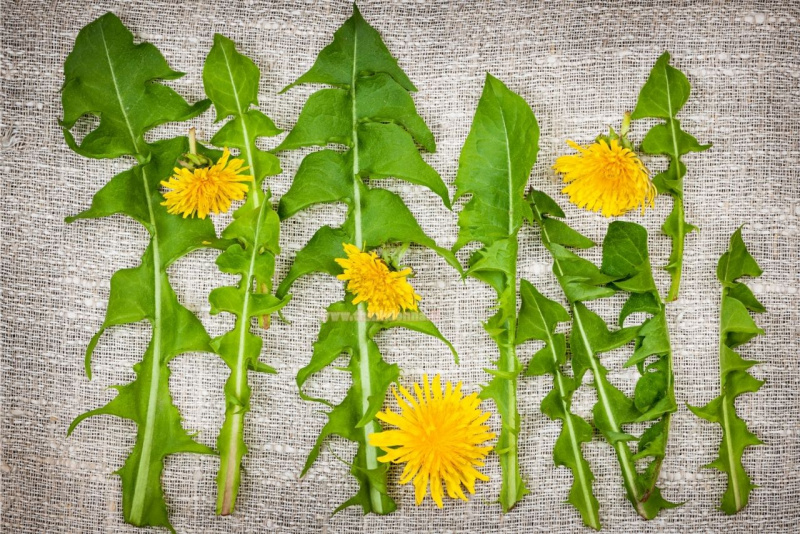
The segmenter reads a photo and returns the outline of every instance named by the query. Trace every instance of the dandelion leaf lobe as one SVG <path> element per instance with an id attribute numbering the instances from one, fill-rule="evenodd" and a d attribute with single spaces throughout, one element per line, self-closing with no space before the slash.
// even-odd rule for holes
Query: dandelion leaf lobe
<path id="1" fill-rule="evenodd" d="M 458 250 L 469 242 L 476 241 L 488 246 L 497 240 L 510 238 L 519 229 L 526 218 L 530 220 L 530 208 L 524 201 L 524 190 L 538 151 L 538 125 L 531 109 L 523 99 L 509 90 L 501 81 L 488 74 L 469 134 L 461 152 L 456 180 L 456 198 L 466 195 L 472 195 L 459 214 L 459 236 L 454 248 Z"/>
<path id="2" fill-rule="evenodd" d="M 133 35 L 113 13 L 107 13 L 85 27 L 78 33 L 74 48 L 65 61 L 65 82 L 62 88 L 62 103 L 64 115 L 61 123 L 67 141 L 76 152 L 87 157 L 106 158 L 140 154 L 145 132 L 167 122 L 186 120 L 204 111 L 210 104 L 206 100 L 190 105 L 172 89 L 160 83 L 149 83 L 159 79 L 168 80 L 178 78 L 183 74 L 171 69 L 155 46 L 149 43 L 133 44 Z M 93 114 L 100 117 L 99 125 L 85 136 L 79 145 L 70 131 L 77 121 L 86 114 Z"/>
<path id="3" fill-rule="evenodd" d="M 356 5 L 353 4 L 353 14 L 334 34 L 333 41 L 321 51 L 311 69 L 283 90 L 284 91 L 301 84 L 328 84 L 333 86 L 351 88 L 354 74 L 359 77 L 380 73 L 386 73 L 408 92 L 416 92 L 416 88 L 398 65 L 397 61 L 391 54 L 377 31 L 365 21 Z"/>

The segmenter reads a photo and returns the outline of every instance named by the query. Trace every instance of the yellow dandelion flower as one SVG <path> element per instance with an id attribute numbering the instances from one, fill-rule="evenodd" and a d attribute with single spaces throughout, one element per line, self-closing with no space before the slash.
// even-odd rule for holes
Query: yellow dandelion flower
<path id="1" fill-rule="evenodd" d="M 556 172 L 563 174 L 563 181 L 569 184 L 561 191 L 569 195 L 571 202 L 579 207 L 594 211 L 601 211 L 605 217 L 621 215 L 641 205 L 643 212 L 646 206 L 653 207 L 657 191 L 649 176 L 649 171 L 633 151 L 621 145 L 619 139 L 600 139 L 588 147 L 583 147 L 570 140 L 566 142 L 580 153 L 558 157 L 553 167 Z"/>
<path id="2" fill-rule="evenodd" d="M 406 463 L 400 481 L 403 485 L 414 479 L 416 505 L 421 504 L 427 492 L 429 482 L 431 496 L 439 508 L 443 506 L 444 483 L 449 497 L 467 500 L 462 485 L 473 495 L 476 480 L 488 481 L 489 477 L 475 469 L 484 465 L 483 460 L 493 447 L 481 445 L 495 436 L 485 424 L 491 413 L 479 410 L 481 401 L 475 392 L 463 398 L 460 382 L 454 387 L 449 381 L 442 391 L 440 376 L 436 374 L 431 385 L 426 374 L 421 385 L 414 383 L 415 399 L 407 389 L 400 386 L 402 398 L 393 390 L 401 410 L 400 415 L 389 409 L 376 415 L 379 419 L 398 428 L 370 435 L 369 440 L 372 445 L 387 451 L 385 455 L 378 458 L 380 462 Z"/>
<path id="3" fill-rule="evenodd" d="M 403 311 L 418 311 L 417 303 L 422 297 L 415 293 L 407 278 L 413 272 L 409 267 L 400 271 L 392 271 L 384 261 L 378 257 L 375 252 L 364 253 L 357 247 L 351 244 L 343 244 L 347 258 L 340 258 L 335 260 L 345 271 L 336 277 L 347 282 L 346 289 L 356 296 L 352 303 L 357 304 L 366 301 L 368 315 L 379 320 L 395 319 Z"/>
<path id="4" fill-rule="evenodd" d="M 243 166 L 244 160 L 235 158 L 229 160 L 231 152 L 225 147 L 223 154 L 216 164 L 207 167 L 187 168 L 174 168 L 174 175 L 167 181 L 162 181 L 161 185 L 170 190 L 164 194 L 165 201 L 161 204 L 166 206 L 170 214 L 182 214 L 184 218 L 195 214 L 203 220 L 211 211 L 216 214 L 228 211 L 233 200 L 242 200 L 249 187 L 243 182 L 252 181 L 252 177 L 240 175 L 249 168 Z"/>

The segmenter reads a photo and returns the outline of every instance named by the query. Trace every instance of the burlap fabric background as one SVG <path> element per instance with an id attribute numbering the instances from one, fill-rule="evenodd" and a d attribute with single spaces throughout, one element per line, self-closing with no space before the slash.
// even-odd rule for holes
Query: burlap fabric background
<path id="1" fill-rule="evenodd" d="M 682 126 L 714 149 L 686 157 L 687 217 L 703 229 L 689 238 L 681 299 L 669 306 L 679 408 L 660 482 L 667 498 L 687 504 L 648 523 L 639 519 L 624 498 L 619 471 L 611 449 L 599 438 L 584 449 L 594 469 L 603 522 L 610 532 L 796 532 L 800 511 L 800 407 L 798 225 L 800 221 L 800 9 L 791 2 L 514 3 L 362 2 L 363 14 L 383 35 L 389 47 L 420 91 L 414 99 L 439 142 L 438 153 L 424 156 L 451 184 L 487 69 L 529 101 L 541 125 L 541 151 L 530 182 L 567 204 L 550 169 L 569 137 L 585 143 L 631 108 L 652 64 L 664 49 L 689 76 L 694 91 L 682 115 Z M 139 36 L 159 46 L 172 66 L 188 75 L 170 84 L 191 101 L 202 98 L 201 66 L 216 31 L 228 35 L 262 68 L 260 107 L 282 127 L 290 129 L 312 88 L 301 87 L 279 96 L 277 91 L 305 71 L 352 9 L 347 2 L 85 2 L 2 2 L 0 185 L 2 189 L 2 531 L 7 532 L 135 532 L 121 519 L 119 479 L 113 475 L 133 444 L 133 424 L 106 416 L 84 422 L 70 439 L 64 436 L 69 422 L 82 411 L 103 404 L 115 394 L 107 386 L 129 381 L 150 333 L 145 324 L 113 329 L 104 336 L 95 355 L 94 381 L 83 375 L 83 350 L 103 319 L 111 273 L 137 264 L 147 240 L 141 227 L 121 217 L 65 225 L 62 218 L 87 207 L 94 192 L 131 161 L 89 161 L 67 150 L 58 125 L 63 62 L 80 27 L 111 9 Z M 541 415 L 538 405 L 552 384 L 549 378 L 524 378 L 518 391 L 522 416 L 521 467 L 532 493 L 507 516 L 493 503 L 500 486 L 498 459 L 491 455 L 486 471 L 492 477 L 468 503 L 449 500 L 441 511 L 429 501 L 416 508 L 410 486 L 391 486 L 400 508 L 391 517 L 364 516 L 354 507 L 331 518 L 331 510 L 356 490 L 345 463 L 352 445 L 335 438 L 306 477 L 298 479 L 302 463 L 325 419 L 318 405 L 299 400 L 294 373 L 308 361 L 324 307 L 341 296 L 341 283 L 321 275 L 299 281 L 286 314 L 293 324 L 276 323 L 265 335 L 263 359 L 279 371 L 278 375 L 250 375 L 254 393 L 245 436 L 250 448 L 235 516 L 214 517 L 216 457 L 191 455 L 169 457 L 164 482 L 174 524 L 180 532 L 560 532 L 584 530 L 576 511 L 564 503 L 572 476 L 553 466 L 551 449 L 560 426 Z M 713 269 L 735 227 L 746 222 L 745 239 L 766 273 L 751 286 L 770 312 L 757 319 L 768 333 L 744 349 L 745 355 L 765 362 L 753 371 L 768 384 L 738 402 L 741 413 L 767 445 L 747 451 L 744 462 L 758 485 L 748 508 L 732 519 L 714 509 L 725 486 L 722 474 L 700 468 L 715 457 L 721 431 L 689 414 L 683 403 L 703 404 L 718 394 L 717 332 L 719 289 Z M 380 336 L 384 357 L 403 366 L 405 383 L 436 372 L 473 390 L 483 383 L 496 349 L 481 326 L 494 295 L 474 279 L 464 282 L 434 254 L 416 249 L 408 255 L 424 310 L 458 348 L 463 363 L 457 367 L 440 341 L 400 330 Z M 228 369 L 212 354 L 192 354 L 174 360 L 171 387 L 189 429 L 199 430 L 199 440 L 212 446 L 223 417 L 222 385 Z M 231 326 L 230 317 L 209 317 L 208 291 L 230 280 L 217 274 L 212 251 L 204 251 L 181 260 L 170 273 L 179 298 L 216 334 Z M 430 192 L 394 182 L 390 187 L 402 194 L 428 234 L 447 247 L 456 240 L 456 217 Z M 343 208 L 326 206 L 303 213 L 283 224 L 280 277 L 297 251 L 321 224 L 342 221 Z M 520 273 L 552 298 L 562 299 L 536 232 L 528 228 L 521 233 Z M 654 265 L 664 264 L 669 242 L 657 232 L 671 202 L 659 197 L 656 210 L 628 217 L 649 228 Z M 328 370 L 309 383 L 314 392 L 338 400 L 348 385 L 348 375 Z M 599 242 L 608 220 L 568 207 L 569 222 Z M 285 192 L 304 152 L 282 153 L 283 174 L 269 181 L 277 197 Z M 607 357 L 614 382 L 629 391 L 636 373 L 619 370 L 631 347 Z M 595 393 L 586 385 L 577 396 L 577 410 L 587 415 Z M 210 111 L 193 122 L 206 140 L 215 132 Z M 595 305 L 610 320 L 619 302 Z M 650 124 L 635 124 L 632 139 L 637 143 Z M 530 343 L 519 352 L 526 361 L 536 347 Z M 657 171 L 667 162 L 660 159 L 648 162 Z M 166 126 L 156 136 L 179 132 Z"/>

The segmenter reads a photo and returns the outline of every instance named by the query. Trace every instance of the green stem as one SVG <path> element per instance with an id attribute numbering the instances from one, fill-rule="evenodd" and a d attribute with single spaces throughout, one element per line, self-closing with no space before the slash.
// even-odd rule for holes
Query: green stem
<path id="1" fill-rule="evenodd" d="M 367 333 L 367 322 L 365 305 L 361 303 L 358 307 L 357 319 L 358 323 L 358 337 L 359 343 L 358 368 L 361 385 L 361 396 L 362 414 L 366 414 L 369 409 L 369 399 L 373 394 L 372 382 L 370 376 L 370 362 Z M 366 470 L 373 471 L 378 470 L 378 449 L 369 444 L 369 436 L 374 433 L 380 432 L 380 427 L 373 419 L 363 426 Z M 369 483 L 371 510 L 379 515 L 387 513 L 383 506 L 381 493 L 373 484 Z"/>
<path id="2" fill-rule="evenodd" d="M 246 382 L 246 369 L 242 369 L 238 364 L 231 369 L 231 373 L 226 383 L 225 390 L 233 390 L 233 394 L 237 400 L 236 404 L 228 403 L 225 420 L 219 436 L 225 435 L 227 431 L 230 437 L 220 459 L 220 469 L 218 475 L 217 515 L 229 515 L 233 511 L 239 487 L 239 477 L 241 458 L 247 450 L 240 450 L 240 445 L 242 441 L 244 418 L 243 408 L 246 404 L 238 404 L 249 401 L 249 393 L 244 396 L 240 385 Z M 237 326 L 242 330 L 247 331 L 247 324 L 239 318 Z"/>
<path id="3" fill-rule="evenodd" d="M 519 490 L 517 483 L 519 468 L 518 445 L 519 423 L 519 416 L 517 404 L 517 378 L 507 378 L 505 392 L 510 420 L 501 421 L 502 426 L 501 433 L 504 439 L 503 451 L 499 453 L 502 470 L 504 476 L 501 494 L 502 507 L 506 511 L 510 510 L 516 503 Z M 509 375 L 515 377 L 519 369 L 519 364 L 515 345 L 517 316 L 516 309 L 516 277 L 508 283 L 512 284 L 506 290 L 513 294 L 511 301 L 513 305 L 509 306 L 507 321 L 504 326 L 506 333 L 505 341 L 500 344 L 500 357 L 498 361 L 498 368 Z M 515 259 L 517 254 L 512 254 Z"/>
<path id="4" fill-rule="evenodd" d="M 193 127 L 189 128 L 189 133 L 188 137 L 189 141 L 189 153 L 193 155 L 197 155 L 196 134 L 196 129 Z"/>
<path id="5" fill-rule="evenodd" d="M 506 414 L 502 414 L 500 437 L 497 448 L 503 475 L 503 481 L 500 493 L 500 504 L 507 513 L 519 500 L 520 488 L 518 484 L 519 470 L 519 413 L 517 405 L 517 375 L 520 367 L 516 349 L 517 305 L 517 285 L 516 268 L 518 247 L 516 237 L 512 235 L 510 245 L 512 249 L 507 270 L 511 275 L 500 299 L 507 308 L 497 313 L 505 313 L 506 320 L 503 324 L 504 335 L 499 341 L 500 357 L 497 362 L 497 367 L 509 377 L 504 379 L 505 404 L 508 408 Z"/>
<path id="6" fill-rule="evenodd" d="M 131 522 L 137 525 L 141 524 L 144 511 L 144 504 L 149 472 L 152 463 L 151 458 L 155 427 L 155 420 L 162 363 L 161 359 L 162 329 L 163 331 L 161 306 L 162 290 L 160 266 L 161 262 L 154 210 L 146 172 L 142 166 L 142 177 L 147 203 L 152 235 L 153 264 L 154 274 L 154 314 L 152 326 L 152 343 L 151 380 L 148 395 L 141 455 L 137 470 L 130 513 Z"/>
<path id="7" fill-rule="evenodd" d="M 255 267 L 259 251 L 260 234 L 267 209 L 261 203 L 258 191 L 252 191 L 250 195 L 254 204 L 259 211 L 250 253 L 248 271 L 241 282 L 245 289 L 242 302 L 242 307 L 237 320 L 239 335 L 236 360 L 226 385 L 226 389 L 230 388 L 237 402 L 227 407 L 224 426 L 231 429 L 227 448 L 219 448 L 224 451 L 221 460 L 218 485 L 217 514 L 228 515 L 233 511 L 240 484 L 241 459 L 246 452 L 243 436 L 244 426 L 245 407 L 249 405 L 250 391 L 247 382 L 248 363 L 245 357 L 246 349 L 246 340 L 250 324 L 248 312 L 254 284 Z"/>
<path id="8" fill-rule="evenodd" d="M 620 138 L 626 139 L 629 132 L 631 120 L 631 112 L 627 110 L 624 114 L 623 119 L 620 130 Z"/>

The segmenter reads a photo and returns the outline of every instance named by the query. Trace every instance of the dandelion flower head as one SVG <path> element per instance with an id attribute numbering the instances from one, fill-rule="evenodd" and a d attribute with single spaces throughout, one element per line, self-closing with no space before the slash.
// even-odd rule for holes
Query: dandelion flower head
<path id="1" fill-rule="evenodd" d="M 362 302 L 366 302 L 368 315 L 379 320 L 396 319 L 402 311 L 418 311 L 418 302 L 422 298 L 415 291 L 406 278 L 412 274 L 410 267 L 395 272 L 373 251 L 368 253 L 351 244 L 344 244 L 344 251 L 348 257 L 335 259 L 337 263 L 343 268 L 344 272 L 337 277 L 347 283 L 346 289 L 355 296 L 353 303 L 358 304 Z"/>
<path id="2" fill-rule="evenodd" d="M 236 158 L 230 159 L 230 151 L 225 147 L 223 154 L 214 165 L 191 168 L 173 168 L 174 174 L 168 181 L 162 181 L 161 185 L 169 190 L 164 194 L 165 201 L 163 203 L 171 214 L 182 214 L 183 218 L 196 215 L 203 220 L 210 212 L 217 214 L 227 212 L 233 200 L 242 200 L 249 188 L 245 182 L 251 182 L 253 177 L 240 175 L 249 168 L 243 166 L 244 160 Z"/>
<path id="3" fill-rule="evenodd" d="M 653 207 L 657 190 L 650 179 L 648 170 L 636 154 L 617 139 L 600 138 L 590 146 L 583 147 L 570 140 L 566 142 L 579 153 L 559 157 L 553 167 L 555 171 L 563 175 L 563 181 L 568 184 L 562 191 L 569 195 L 571 203 L 591 211 L 600 211 L 605 217 L 618 216 L 638 207 Z"/>
<path id="4" fill-rule="evenodd" d="M 369 435 L 370 443 L 386 451 L 385 455 L 378 458 L 380 462 L 406 463 L 399 482 L 404 485 L 413 479 L 416 505 L 421 504 L 430 485 L 430 494 L 438 507 L 442 507 L 445 488 L 449 498 L 467 499 L 462 486 L 472 495 L 476 480 L 488 481 L 489 477 L 475 469 L 484 465 L 483 461 L 493 446 L 483 444 L 495 437 L 486 423 L 491 414 L 480 410 L 480 400 L 476 392 L 464 397 L 459 382 L 454 388 L 449 381 L 442 390 L 440 375 L 435 375 L 432 385 L 425 374 L 421 385 L 414 384 L 415 397 L 405 388 L 400 386 L 401 395 L 393 391 L 401 410 L 398 414 L 389 409 L 377 414 L 378 419 L 397 428 Z"/>

